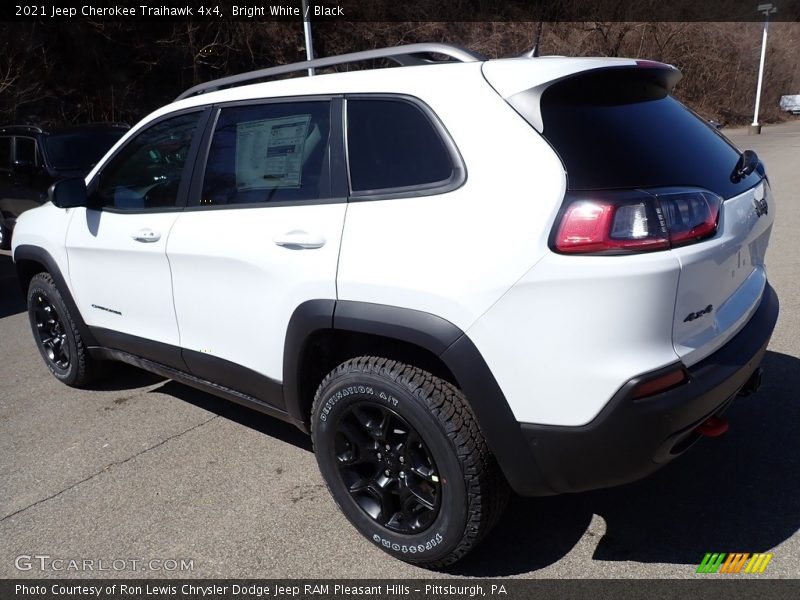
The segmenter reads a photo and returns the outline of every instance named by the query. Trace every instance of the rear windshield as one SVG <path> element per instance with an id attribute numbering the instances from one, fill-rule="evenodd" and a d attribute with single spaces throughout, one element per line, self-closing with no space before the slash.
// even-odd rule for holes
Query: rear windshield
<path id="1" fill-rule="evenodd" d="M 739 152 L 712 127 L 668 94 L 654 68 L 596 71 L 554 84 L 541 95 L 543 134 L 560 156 L 567 171 L 568 188 L 575 190 L 676 186 L 699 186 L 710 190 L 725 198 L 735 196 L 753 186 L 760 177 L 756 172 L 735 183 L 731 176 L 740 156 Z"/>
<path id="2" fill-rule="evenodd" d="M 121 137 L 127 131 L 123 129 L 111 129 L 92 131 L 54 133 L 45 138 L 46 153 L 53 168 L 61 170 L 90 170 Z"/>

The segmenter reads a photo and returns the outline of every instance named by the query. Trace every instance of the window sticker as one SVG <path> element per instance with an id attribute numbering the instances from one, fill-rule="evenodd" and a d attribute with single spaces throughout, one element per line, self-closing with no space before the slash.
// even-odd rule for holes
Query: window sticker
<path id="1" fill-rule="evenodd" d="M 304 114 L 272 119 L 267 119 L 238 123 L 236 145 L 236 181 L 237 191 L 257 189 L 292 188 L 300 188 L 305 143 L 311 118 L 311 114 Z"/>

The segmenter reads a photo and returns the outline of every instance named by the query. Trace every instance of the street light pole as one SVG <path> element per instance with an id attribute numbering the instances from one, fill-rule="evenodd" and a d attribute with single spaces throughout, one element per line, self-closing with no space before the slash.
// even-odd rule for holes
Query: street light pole
<path id="1" fill-rule="evenodd" d="M 770 3 L 758 5 L 757 11 L 763 14 L 765 18 L 762 39 L 762 44 L 759 69 L 756 94 L 754 114 L 753 122 L 749 130 L 751 134 L 761 134 L 761 126 L 758 122 L 758 117 L 760 105 L 762 84 L 769 24 L 769 15 L 777 12 L 777 7 Z"/>
<path id="2" fill-rule="evenodd" d="M 302 7 L 306 53 L 307 59 L 310 61 L 314 59 L 314 53 L 311 26 L 307 0 L 302 0 Z M 313 67 L 308 69 L 308 75 L 312 76 L 316 73 Z"/>

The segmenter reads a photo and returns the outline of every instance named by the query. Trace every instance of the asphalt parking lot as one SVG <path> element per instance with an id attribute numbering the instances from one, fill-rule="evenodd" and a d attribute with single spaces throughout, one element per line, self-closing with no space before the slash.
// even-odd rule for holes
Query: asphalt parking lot
<path id="1" fill-rule="evenodd" d="M 770 552 L 775 555 L 763 576 L 800 578 L 800 249 L 800 120 L 791 123 L 765 127 L 762 136 L 748 136 L 744 130 L 724 131 L 741 149 L 753 148 L 766 163 L 777 202 L 777 218 L 768 255 L 769 276 L 781 299 L 781 315 L 765 360 L 766 382 L 758 395 L 738 400 L 729 412 L 730 432 L 720 439 L 701 440 L 692 451 L 648 479 L 625 487 L 577 495 L 536 499 L 514 498 L 496 530 L 474 553 L 445 573 L 433 573 L 394 560 L 360 537 L 335 507 L 319 475 L 308 438 L 292 427 L 181 385 L 124 366 L 114 371 L 113 377 L 89 391 L 67 388 L 51 377 L 35 348 L 8 252 L 0 257 L 0 577 L 92 576 L 93 572 L 17 570 L 14 559 L 21 555 L 45 555 L 67 559 L 191 559 L 191 571 L 94 572 L 95 576 L 273 577 L 378 578 L 457 576 L 509 576 L 554 578 L 691 577 L 706 552 Z"/>

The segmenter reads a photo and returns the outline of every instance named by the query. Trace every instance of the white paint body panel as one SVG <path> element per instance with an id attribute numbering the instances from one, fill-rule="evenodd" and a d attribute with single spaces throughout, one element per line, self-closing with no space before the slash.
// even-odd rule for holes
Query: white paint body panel
<path id="1" fill-rule="evenodd" d="M 283 379 L 283 347 L 289 319 L 297 306 L 310 299 L 336 299 L 336 268 L 346 203 L 307 206 L 284 206 L 186 211 L 178 219 L 171 233 L 167 250 L 173 274 L 175 308 L 181 333 L 182 347 L 234 362 L 278 381 Z M 320 248 L 294 249 L 277 245 L 273 239 L 298 230 L 324 238 L 325 244 Z"/>
<path id="2" fill-rule="evenodd" d="M 422 79 L 412 87 L 405 83 L 406 92 L 424 100 L 442 120 L 462 155 L 467 171 L 467 181 L 461 188 L 445 194 L 394 200 L 354 202 L 349 206 L 339 268 L 338 287 L 340 299 L 386 304 L 433 313 L 465 330 L 546 253 L 549 228 L 564 193 L 566 181 L 560 161 L 546 142 L 475 73 L 475 77 L 454 80 L 459 85 L 442 88 Z M 470 98 L 469 102 L 453 102 L 454 97 Z M 476 114 L 481 116 L 482 127 L 476 128 Z"/>
<path id="3" fill-rule="evenodd" d="M 721 347 L 742 329 L 756 311 L 766 284 L 765 256 L 775 213 L 774 200 L 765 182 L 736 197 L 726 200 L 722 205 L 718 231 L 713 240 L 673 249 L 681 264 L 681 274 L 676 304 L 673 336 L 676 352 L 688 366 L 695 364 Z M 712 312 L 694 320 L 685 321 L 686 315 L 703 309 L 711 304 L 714 308 Z M 767 214 L 759 216 L 755 211 L 754 200 L 766 199 L 768 208 Z"/>
<path id="4" fill-rule="evenodd" d="M 494 60 L 483 63 L 483 73 L 487 80 L 503 98 L 508 98 L 520 92 L 545 84 L 550 84 L 558 80 L 580 72 L 593 69 L 622 66 L 636 66 L 636 60 L 621 58 L 609 58 L 579 57 L 575 58 L 559 57 L 540 57 L 535 59 L 525 58 L 514 58 Z"/>
<path id="5" fill-rule="evenodd" d="M 678 358 L 672 346 L 671 331 L 679 269 L 678 259 L 668 251 L 634 256 L 566 256 L 550 253 L 532 269 L 466 332 L 491 368 L 517 419 L 522 422 L 575 426 L 589 422 L 625 382 L 635 376 L 675 362 Z"/>
<path id="6" fill-rule="evenodd" d="M 29 245 L 41 248 L 49 253 L 53 258 L 64 276 L 68 280 L 69 267 L 65 241 L 66 233 L 70 220 L 77 209 L 63 210 L 55 207 L 52 203 L 48 202 L 40 206 L 23 213 L 18 217 L 12 237 L 12 257 L 18 246 Z"/>
<path id="7" fill-rule="evenodd" d="M 171 228 L 178 217 L 178 212 L 131 214 L 77 208 L 70 224 L 66 239 L 66 246 L 69 258 L 69 272 L 74 300 L 87 325 L 104 328 L 176 346 L 181 345 L 172 298 L 172 281 L 166 253 L 166 243 Z M 154 242 L 140 242 L 133 239 L 132 235 L 146 229 L 159 234 L 161 238 Z M 118 311 L 121 315 L 104 309 Z"/>

